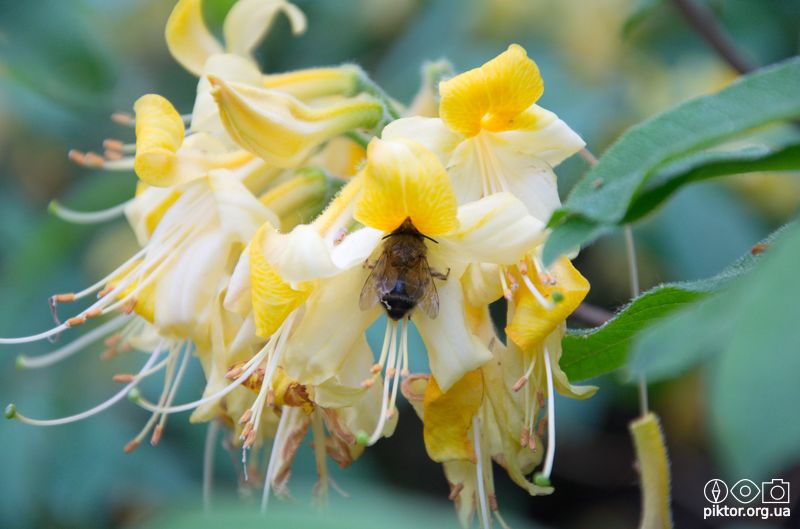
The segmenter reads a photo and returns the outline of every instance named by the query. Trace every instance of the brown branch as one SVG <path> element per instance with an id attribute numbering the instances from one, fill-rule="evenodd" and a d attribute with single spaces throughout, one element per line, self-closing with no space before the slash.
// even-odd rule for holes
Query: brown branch
<path id="1" fill-rule="evenodd" d="M 739 52 L 732 38 L 718 22 L 710 9 L 694 0 L 673 0 L 673 2 L 687 20 L 694 28 L 708 43 L 730 66 L 741 74 L 746 74 L 754 69 L 754 65 Z"/>
<path id="2" fill-rule="evenodd" d="M 602 325 L 612 318 L 613 318 L 614 314 L 606 309 L 585 303 L 582 303 L 572 314 L 572 316 L 595 327 Z"/>

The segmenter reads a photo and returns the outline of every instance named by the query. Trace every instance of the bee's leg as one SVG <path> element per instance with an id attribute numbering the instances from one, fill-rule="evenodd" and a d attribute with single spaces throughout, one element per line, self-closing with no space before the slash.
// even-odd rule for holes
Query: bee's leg
<path id="1" fill-rule="evenodd" d="M 438 271 L 432 270 L 431 271 L 431 276 L 438 279 L 443 280 L 447 280 L 449 277 L 450 272 L 450 268 L 447 268 L 447 271 L 444 273 Z"/>

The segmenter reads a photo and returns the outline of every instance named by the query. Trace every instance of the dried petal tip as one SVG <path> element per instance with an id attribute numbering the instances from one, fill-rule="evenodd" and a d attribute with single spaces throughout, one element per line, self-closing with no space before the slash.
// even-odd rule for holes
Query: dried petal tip
<path id="1" fill-rule="evenodd" d="M 6 419 L 14 419 L 16 416 L 17 412 L 15 404 L 11 403 L 5 409 L 5 410 L 4 414 Z"/>
<path id="2" fill-rule="evenodd" d="M 137 402 L 141 399 L 141 394 L 138 388 L 132 388 L 128 393 L 128 399 L 132 402 Z"/>
<path id="3" fill-rule="evenodd" d="M 552 486 L 549 478 L 545 476 L 545 475 L 541 473 L 537 473 L 534 477 L 534 484 L 541 487 L 550 487 Z"/>

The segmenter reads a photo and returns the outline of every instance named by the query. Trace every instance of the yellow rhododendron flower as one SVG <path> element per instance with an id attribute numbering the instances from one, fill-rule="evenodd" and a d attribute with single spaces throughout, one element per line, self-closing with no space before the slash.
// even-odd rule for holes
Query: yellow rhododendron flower
<path id="1" fill-rule="evenodd" d="M 396 120 L 384 128 L 383 139 L 410 138 L 423 144 L 437 154 L 449 173 L 460 205 L 497 192 L 507 191 L 521 200 L 531 214 L 543 222 L 547 222 L 551 214 L 560 204 L 553 167 L 585 146 L 581 138 L 554 114 L 535 104 L 543 92 L 543 82 L 537 66 L 519 45 L 511 45 L 506 51 L 482 66 L 442 82 L 439 86 L 440 101 L 438 118 L 412 117 Z"/>

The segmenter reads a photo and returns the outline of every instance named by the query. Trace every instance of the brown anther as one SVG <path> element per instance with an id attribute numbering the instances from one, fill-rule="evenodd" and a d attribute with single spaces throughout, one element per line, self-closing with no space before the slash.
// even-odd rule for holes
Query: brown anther
<path id="1" fill-rule="evenodd" d="M 72 302 L 75 298 L 75 294 L 73 293 L 66 293 L 62 294 L 58 294 L 53 296 L 52 298 L 55 302 L 60 303 Z"/>
<path id="2" fill-rule="evenodd" d="M 242 431 L 240 435 L 240 439 L 246 439 L 253 429 L 253 423 L 251 422 L 247 422 L 244 426 Z"/>
<path id="3" fill-rule="evenodd" d="M 250 448 L 254 445 L 256 438 L 256 431 L 252 431 L 248 433 L 244 442 L 244 447 L 249 448 Z"/>
<path id="4" fill-rule="evenodd" d="M 113 358 L 118 354 L 118 350 L 115 348 L 109 348 L 105 350 L 100 354 L 100 359 L 104 361 Z"/>
<path id="5" fill-rule="evenodd" d="M 243 370 L 238 366 L 234 366 L 226 373 L 225 377 L 230 380 L 234 380 L 240 377 L 243 372 Z"/>
<path id="6" fill-rule="evenodd" d="M 103 297 L 113 290 L 113 286 L 107 286 L 101 290 L 97 295 L 98 299 Z"/>
<path id="7" fill-rule="evenodd" d="M 518 268 L 521 274 L 523 275 L 527 275 L 528 273 L 528 265 L 526 261 L 520 261 Z"/>
<path id="8" fill-rule="evenodd" d="M 539 421 L 539 423 L 537 429 L 537 434 L 539 437 L 543 437 L 545 433 L 547 426 L 548 422 L 546 417 Z"/>
<path id="9" fill-rule="evenodd" d="M 529 445 L 530 433 L 530 432 L 526 426 L 522 431 L 520 437 L 520 445 L 521 447 L 525 447 Z"/>
<path id="10" fill-rule="evenodd" d="M 115 161 L 119 160 L 123 158 L 123 154 L 121 152 L 117 151 L 110 150 L 106 150 L 105 152 L 104 150 L 104 155 L 105 159 L 111 161 Z"/>
<path id="11" fill-rule="evenodd" d="M 491 511 L 497 511 L 499 507 L 498 508 L 498 504 L 496 496 L 493 492 L 488 494 L 488 499 L 489 507 Z"/>
<path id="12" fill-rule="evenodd" d="M 106 150 L 117 151 L 122 151 L 124 147 L 124 143 L 122 141 L 110 138 L 108 138 L 103 141 L 102 145 Z"/>
<path id="13" fill-rule="evenodd" d="M 111 116 L 111 120 L 116 123 L 124 125 L 129 125 L 135 120 L 131 114 L 124 112 L 114 112 Z"/>
<path id="14" fill-rule="evenodd" d="M 544 284 L 549 285 L 555 285 L 556 281 L 555 277 L 551 274 L 547 272 L 544 272 L 540 274 L 540 279 Z"/>
<path id="15" fill-rule="evenodd" d="M 363 389 L 367 389 L 371 388 L 374 384 L 375 380 L 372 378 L 368 378 L 361 382 L 361 384 L 360 384 Z"/>
<path id="16" fill-rule="evenodd" d="M 273 407 L 275 402 L 275 394 L 274 392 L 271 388 L 267 390 L 266 405 L 269 407 Z"/>
<path id="17" fill-rule="evenodd" d="M 767 243 L 758 243 L 751 247 L 751 254 L 755 256 L 760 254 L 767 250 L 769 246 Z"/>
<path id="18" fill-rule="evenodd" d="M 451 501 L 455 501 L 464 487 L 464 483 L 458 483 L 456 484 L 452 484 L 450 490 L 450 492 L 448 498 Z"/>
<path id="19" fill-rule="evenodd" d="M 386 411 L 386 418 L 387 420 L 392 418 L 394 415 L 396 411 L 396 408 L 392 408 Z"/>
<path id="20" fill-rule="evenodd" d="M 68 152 L 68 156 L 69 160 L 76 164 L 81 166 L 85 165 L 85 155 L 83 152 L 73 149 Z"/>
<path id="21" fill-rule="evenodd" d="M 528 442 L 528 447 L 531 451 L 535 452 L 537 449 L 537 437 L 532 435 L 529 435 Z"/>
<path id="22" fill-rule="evenodd" d="M 513 392 L 518 392 L 519 390 L 523 388 L 528 381 L 528 377 L 523 375 L 512 387 Z"/>
<path id="23" fill-rule="evenodd" d="M 239 424 L 244 424 L 250 421 L 253 415 L 253 412 L 251 408 L 248 408 L 242 415 L 239 420 Z"/>
<path id="24" fill-rule="evenodd" d="M 121 340 L 121 335 L 117 334 L 109 337 L 105 339 L 104 344 L 108 347 L 113 347 L 117 345 Z"/>
<path id="25" fill-rule="evenodd" d="M 152 446 L 156 446 L 160 441 L 162 437 L 163 433 L 163 429 L 162 425 L 158 424 L 154 429 L 150 442 Z"/>
<path id="26" fill-rule="evenodd" d="M 128 454 L 132 452 L 138 448 L 141 442 L 137 439 L 135 439 L 128 442 L 124 448 L 124 453 Z"/>
<path id="27" fill-rule="evenodd" d="M 506 300 L 511 301 L 513 300 L 513 293 L 511 289 L 507 288 L 503 290 L 503 296 Z"/>
<path id="28" fill-rule="evenodd" d="M 98 168 L 102 168 L 105 163 L 105 159 L 97 153 L 91 152 L 86 152 L 84 158 L 84 162 L 86 166 L 91 167 Z"/>
<path id="29" fill-rule="evenodd" d="M 537 391 L 536 395 L 537 401 L 539 406 L 542 407 L 545 405 L 545 401 L 544 396 L 542 391 L 540 390 L 541 391 Z"/>
<path id="30" fill-rule="evenodd" d="M 69 327 L 75 327 L 84 324 L 86 321 L 86 317 L 82 316 L 77 316 L 71 318 L 66 321 L 66 325 Z"/>
<path id="31" fill-rule="evenodd" d="M 382 365 L 377 363 L 373 365 L 370 370 L 372 374 L 376 374 L 380 372 L 382 369 Z"/>
<path id="32" fill-rule="evenodd" d="M 95 318 L 103 315 L 103 310 L 99 308 L 94 308 L 89 310 L 85 313 L 85 316 L 88 320 L 88 318 Z"/>
<path id="33" fill-rule="evenodd" d="M 119 383 L 128 383 L 133 381 L 134 379 L 134 375 L 130 374 L 117 374 L 112 377 L 112 381 Z"/>
<path id="34" fill-rule="evenodd" d="M 128 301 L 128 302 L 123 305 L 122 310 L 124 314 L 128 315 L 132 314 L 135 308 L 137 301 L 135 298 Z"/>
<path id="35" fill-rule="evenodd" d="M 407 378 L 410 374 L 409 370 L 407 368 L 403 368 L 400 374 L 402 378 Z"/>
<path id="36" fill-rule="evenodd" d="M 396 371 L 397 370 L 393 367 L 389 367 L 386 371 L 386 376 L 388 377 L 392 377 L 395 375 Z"/>

